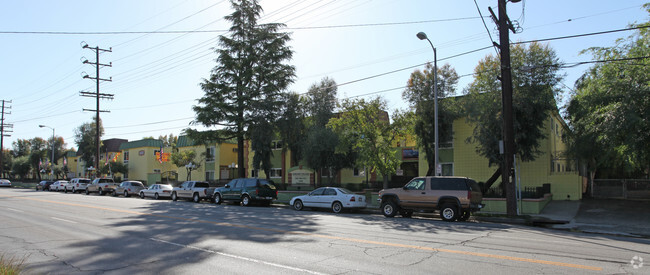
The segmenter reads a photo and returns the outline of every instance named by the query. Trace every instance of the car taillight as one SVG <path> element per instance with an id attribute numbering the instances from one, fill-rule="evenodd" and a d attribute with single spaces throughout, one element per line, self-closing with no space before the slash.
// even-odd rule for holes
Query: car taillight
<path id="1" fill-rule="evenodd" d="M 355 202 L 356 200 L 356 199 L 354 196 L 350 198 L 350 202 Z"/>
<path id="2" fill-rule="evenodd" d="M 131 189 L 129 188 L 126 189 L 130 192 L 131 192 Z"/>
<path id="3" fill-rule="evenodd" d="M 278 190 L 275 191 L 275 195 L 277 198 L 278 194 Z"/>
<path id="4" fill-rule="evenodd" d="M 170 191 L 168 190 L 163 190 L 163 193 L 170 193 Z"/>
<path id="5" fill-rule="evenodd" d="M 79 187 L 79 184 L 77 182 L 76 187 Z"/>
<path id="6" fill-rule="evenodd" d="M 256 189 L 255 191 L 256 195 L 259 195 L 259 189 Z"/>
<path id="7" fill-rule="evenodd" d="M 471 201 L 472 195 L 471 193 L 472 193 L 470 189 L 468 192 L 467 198 L 468 196 L 469 201 L 470 199 Z"/>
<path id="8" fill-rule="evenodd" d="M 204 195 L 207 195 L 207 189 L 204 189 Z"/>

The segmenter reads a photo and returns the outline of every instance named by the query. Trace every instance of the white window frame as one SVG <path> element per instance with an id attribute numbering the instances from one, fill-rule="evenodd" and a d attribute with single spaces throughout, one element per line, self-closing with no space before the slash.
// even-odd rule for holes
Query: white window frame
<path id="1" fill-rule="evenodd" d="M 214 146 L 208 146 L 206 149 L 206 162 L 214 162 L 216 158 L 216 147 Z"/>

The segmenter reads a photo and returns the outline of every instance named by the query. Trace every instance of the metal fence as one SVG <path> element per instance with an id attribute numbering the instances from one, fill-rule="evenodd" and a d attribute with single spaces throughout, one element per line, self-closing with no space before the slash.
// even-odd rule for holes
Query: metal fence
<path id="1" fill-rule="evenodd" d="M 646 179 L 598 179 L 593 182 L 592 196 L 596 198 L 605 198 L 628 199 L 650 199 L 650 180 Z"/>
<path id="2" fill-rule="evenodd" d="M 523 187 L 521 191 L 521 195 L 523 199 L 532 199 L 543 198 L 546 193 L 550 193 L 550 184 L 545 184 L 542 186 L 529 186 Z M 487 190 L 483 196 L 485 198 L 505 198 L 505 193 L 501 187 L 502 186 L 497 186 L 491 188 Z"/>

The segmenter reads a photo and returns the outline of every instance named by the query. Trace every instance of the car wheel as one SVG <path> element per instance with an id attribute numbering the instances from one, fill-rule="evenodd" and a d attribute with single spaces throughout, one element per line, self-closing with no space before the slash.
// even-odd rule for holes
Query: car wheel
<path id="1" fill-rule="evenodd" d="M 462 213 L 462 215 L 456 220 L 461 221 L 467 221 L 470 217 L 471 215 L 471 211 L 467 210 L 463 210 Z"/>
<path id="2" fill-rule="evenodd" d="M 214 195 L 214 203 L 218 205 L 222 203 L 222 199 L 220 193 L 219 195 L 218 193 Z"/>
<path id="3" fill-rule="evenodd" d="M 87 188 L 85 191 L 86 196 L 87 195 L 89 195 L 89 191 Z"/>
<path id="4" fill-rule="evenodd" d="M 304 207 L 303 202 L 300 200 L 296 200 L 295 202 L 294 200 L 293 208 L 298 211 L 301 211 Z"/>
<path id="5" fill-rule="evenodd" d="M 127 191 L 124 191 L 124 197 L 129 197 L 129 195 Z"/>
<path id="6" fill-rule="evenodd" d="M 343 208 L 342 204 L 339 202 L 337 201 L 333 203 L 331 207 L 332 211 L 332 212 L 337 213 L 338 213 L 342 212 Z"/>
<path id="7" fill-rule="evenodd" d="M 397 214 L 398 208 L 396 204 L 393 200 L 390 200 L 383 202 L 381 206 L 382 212 L 385 217 L 393 217 Z"/>
<path id="8" fill-rule="evenodd" d="M 198 203 L 200 202 L 200 198 L 198 193 L 194 193 L 193 196 L 193 202 Z"/>
<path id="9" fill-rule="evenodd" d="M 145 199 L 145 196 L 143 192 L 139 192 L 141 193 L 139 195 L 141 199 Z"/>
<path id="10" fill-rule="evenodd" d="M 154 197 L 157 201 L 159 199 L 159 195 L 160 194 L 156 193 L 155 192 Z"/>
<path id="11" fill-rule="evenodd" d="M 404 211 L 400 211 L 400 215 L 405 218 L 411 218 L 413 213 L 413 211 L 411 210 L 402 210 Z"/>
<path id="12" fill-rule="evenodd" d="M 67 188 L 68 187 L 64 188 L 64 193 L 68 193 Z"/>
<path id="13" fill-rule="evenodd" d="M 241 202 L 243 206 L 249 206 L 250 204 L 250 197 L 248 195 L 244 195 L 242 198 L 242 202 Z"/>
<path id="14" fill-rule="evenodd" d="M 171 198 L 172 196 L 172 201 L 177 201 L 178 197 L 177 199 L 177 195 L 176 192 L 173 192 Z"/>
<path id="15" fill-rule="evenodd" d="M 98 191 L 98 195 L 102 196 L 105 195 L 105 194 L 101 188 L 99 188 Z"/>
<path id="16" fill-rule="evenodd" d="M 76 190 L 73 186 L 72 193 L 76 193 Z"/>
<path id="17" fill-rule="evenodd" d="M 456 220 L 458 216 L 458 207 L 452 204 L 445 204 L 441 207 L 440 212 L 440 216 L 442 220 L 450 222 Z"/>

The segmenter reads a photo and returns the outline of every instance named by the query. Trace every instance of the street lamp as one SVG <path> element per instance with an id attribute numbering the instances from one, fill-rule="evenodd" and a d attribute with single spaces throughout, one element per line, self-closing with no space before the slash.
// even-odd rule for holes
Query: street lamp
<path id="1" fill-rule="evenodd" d="M 428 38 L 424 32 L 418 32 L 416 36 L 421 40 L 427 40 L 430 44 L 433 50 L 434 56 L 434 128 L 435 144 L 434 149 L 435 157 L 434 155 L 435 176 L 440 176 L 441 170 L 439 166 L 439 157 L 438 150 L 439 146 L 438 123 L 438 105 L 437 100 L 438 102 L 437 79 L 437 58 L 436 49 Z"/>
<path id="2" fill-rule="evenodd" d="M 53 133 L 52 138 L 52 149 L 51 166 L 52 168 L 51 172 L 52 177 L 54 176 L 53 172 L 54 164 L 54 158 L 55 140 L 55 129 L 52 127 L 51 127 L 44 125 L 39 125 L 40 128 L 47 128 L 52 129 Z"/>

